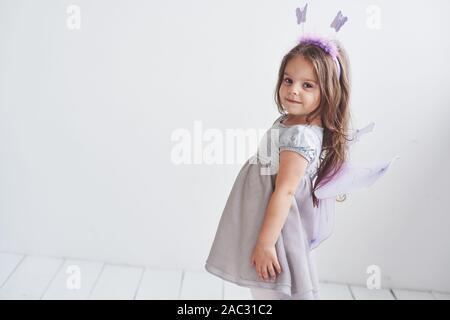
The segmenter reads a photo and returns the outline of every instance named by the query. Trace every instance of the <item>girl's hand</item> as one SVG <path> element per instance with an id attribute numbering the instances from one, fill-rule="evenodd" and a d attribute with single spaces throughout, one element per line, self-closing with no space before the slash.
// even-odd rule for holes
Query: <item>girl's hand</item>
<path id="1" fill-rule="evenodd" d="M 251 258 L 251 265 L 255 265 L 256 270 L 261 279 L 268 280 L 270 275 L 272 280 L 276 280 L 276 272 L 281 273 L 282 271 L 278 261 L 275 246 L 268 246 L 258 243 L 257 243 L 253 251 Z"/>

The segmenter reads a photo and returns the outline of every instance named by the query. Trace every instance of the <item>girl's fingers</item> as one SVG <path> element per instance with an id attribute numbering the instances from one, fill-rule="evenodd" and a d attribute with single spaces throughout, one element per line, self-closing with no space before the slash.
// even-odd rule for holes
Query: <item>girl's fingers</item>
<path id="1" fill-rule="evenodd" d="M 255 264 L 255 267 L 259 277 L 263 280 L 268 280 L 270 276 L 270 278 L 275 279 L 277 275 L 277 271 L 279 274 L 282 271 L 278 261 L 276 261 L 268 265 L 259 267 L 252 260 L 252 264 Z"/>
<path id="2" fill-rule="evenodd" d="M 266 280 L 268 278 L 268 274 L 267 267 L 263 267 L 261 271 L 263 279 L 264 280 Z"/>
<path id="3" fill-rule="evenodd" d="M 278 261 L 275 261 L 275 268 L 277 269 L 278 273 L 281 273 L 282 272 L 281 267 Z"/>
<path id="4" fill-rule="evenodd" d="M 262 269 L 258 269 L 258 274 L 261 279 L 263 279 L 263 276 Z"/>
<path id="5" fill-rule="evenodd" d="M 268 266 L 268 268 L 270 276 L 272 279 L 275 279 L 276 275 L 275 271 L 272 264 Z"/>

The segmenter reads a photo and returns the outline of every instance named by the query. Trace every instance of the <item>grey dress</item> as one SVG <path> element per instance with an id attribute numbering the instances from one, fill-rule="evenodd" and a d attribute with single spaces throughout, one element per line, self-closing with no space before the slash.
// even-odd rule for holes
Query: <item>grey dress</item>
<path id="1" fill-rule="evenodd" d="M 311 179 L 317 169 L 322 146 L 323 128 L 315 125 L 297 125 L 287 126 L 281 123 L 288 115 L 281 115 L 266 132 L 255 155 L 247 160 L 239 172 L 233 185 L 221 217 L 210 252 L 205 265 L 207 271 L 223 279 L 244 287 L 273 289 L 291 298 L 300 297 L 317 297 L 319 284 L 314 258 L 312 254 L 315 223 L 311 192 Z M 284 225 L 275 246 L 277 255 L 282 271 L 274 280 L 261 280 L 250 260 L 266 211 L 267 206 L 274 189 L 279 162 L 279 154 L 280 150 L 289 150 L 297 152 L 308 161 L 306 171 L 300 182 Z"/>

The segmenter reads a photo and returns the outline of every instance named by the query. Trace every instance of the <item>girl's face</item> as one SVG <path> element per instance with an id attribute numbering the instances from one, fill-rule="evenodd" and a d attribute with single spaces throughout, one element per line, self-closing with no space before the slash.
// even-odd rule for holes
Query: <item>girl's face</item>
<path id="1" fill-rule="evenodd" d="M 301 55 L 292 58 L 286 65 L 283 80 L 279 90 L 279 94 L 282 105 L 295 121 L 300 122 L 304 122 L 307 114 L 315 110 L 320 105 L 320 89 L 318 80 L 312 63 L 306 59 Z"/>

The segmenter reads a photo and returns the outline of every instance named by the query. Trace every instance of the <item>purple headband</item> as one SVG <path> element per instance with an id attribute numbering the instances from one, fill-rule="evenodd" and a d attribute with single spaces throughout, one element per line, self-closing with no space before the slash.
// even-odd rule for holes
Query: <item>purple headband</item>
<path id="1" fill-rule="evenodd" d="M 319 36 L 302 36 L 299 41 L 300 44 L 310 44 L 318 46 L 321 48 L 332 57 L 335 62 L 337 68 L 338 74 L 338 79 L 340 78 L 341 68 L 340 69 L 340 64 L 337 58 L 339 54 L 338 49 L 335 43 L 330 40 L 327 39 Z"/>

